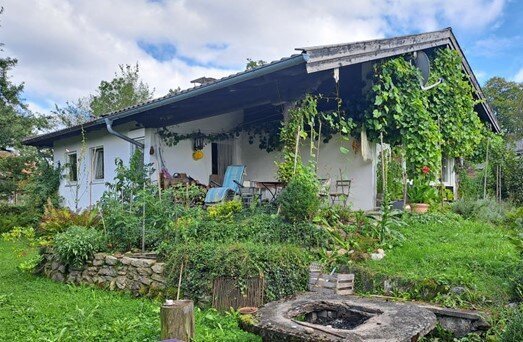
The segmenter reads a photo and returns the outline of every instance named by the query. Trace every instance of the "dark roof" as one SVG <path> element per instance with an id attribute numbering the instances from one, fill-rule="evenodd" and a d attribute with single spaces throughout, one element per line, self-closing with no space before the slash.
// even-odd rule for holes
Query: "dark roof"
<path id="1" fill-rule="evenodd" d="M 477 97 L 481 102 L 481 111 L 480 116 L 492 124 L 494 131 L 499 132 L 500 128 L 490 107 L 486 102 L 482 90 L 451 29 L 451 27 L 443 30 L 412 35 L 351 43 L 298 48 L 302 52 L 249 70 L 237 73 L 217 80 L 213 80 L 203 84 L 113 112 L 107 114 L 102 117 L 77 126 L 67 128 L 24 140 L 24 144 L 38 146 L 52 146 L 53 141 L 60 138 L 73 135 L 83 129 L 91 129 L 105 125 L 104 116 L 114 120 L 126 118 L 160 107 L 165 106 L 249 80 L 260 77 L 305 63 L 306 71 L 310 74 L 340 67 L 379 59 L 440 46 L 448 46 L 457 51 L 462 56 L 464 69 L 469 76 Z"/>

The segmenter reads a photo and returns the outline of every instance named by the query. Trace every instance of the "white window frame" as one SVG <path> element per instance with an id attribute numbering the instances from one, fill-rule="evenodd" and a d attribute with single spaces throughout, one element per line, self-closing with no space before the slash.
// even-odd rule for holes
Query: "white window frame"
<path id="1" fill-rule="evenodd" d="M 105 176 L 105 150 L 103 145 L 99 145 L 99 146 L 92 147 L 90 150 L 91 160 L 91 182 L 94 183 L 101 182 L 99 183 L 104 182 Z M 102 152 L 102 173 L 103 177 L 102 178 L 98 178 L 96 172 L 98 159 L 97 161 L 97 153 L 100 149 Z"/>
<path id="2" fill-rule="evenodd" d="M 444 164 L 446 164 L 446 175 L 444 175 L 443 176 L 443 169 L 442 170 L 442 181 L 444 185 L 450 187 L 454 187 L 455 185 L 455 171 L 454 173 L 455 162 L 454 158 L 450 158 L 444 157 L 442 159 L 442 169 Z M 447 178 L 444 182 L 444 176 Z"/>
<path id="3" fill-rule="evenodd" d="M 78 179 L 79 171 L 78 173 L 79 168 L 78 161 L 78 155 L 77 151 L 68 151 L 70 152 L 66 152 L 65 157 L 66 157 L 67 177 L 66 177 L 68 185 L 73 185 L 78 183 Z M 76 168 L 75 172 L 76 176 L 76 180 L 71 180 L 71 175 L 72 167 L 71 169 L 70 157 L 73 155 L 77 156 L 76 157 Z"/>

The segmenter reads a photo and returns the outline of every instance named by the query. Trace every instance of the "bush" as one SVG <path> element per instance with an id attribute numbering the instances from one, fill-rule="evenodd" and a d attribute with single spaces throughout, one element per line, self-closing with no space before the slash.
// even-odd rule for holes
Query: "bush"
<path id="1" fill-rule="evenodd" d="M 281 208 L 281 215 L 287 220 L 294 223 L 308 221 L 312 219 L 318 211 L 320 206 L 319 191 L 319 183 L 314 173 L 309 171 L 305 168 L 294 176 L 278 197 L 278 203 Z"/>
<path id="2" fill-rule="evenodd" d="M 242 204 L 240 200 L 231 200 L 233 201 L 228 201 L 220 203 L 210 206 L 207 210 L 210 218 L 219 221 L 231 221 L 234 214 L 239 213 L 243 208 Z"/>
<path id="3" fill-rule="evenodd" d="M 501 342 L 518 342 L 523 341 L 523 303 L 514 313 L 510 318 L 508 323 L 501 337 Z"/>
<path id="4" fill-rule="evenodd" d="M 97 228 L 100 224 L 100 220 L 96 211 L 85 210 L 78 214 L 67 208 L 58 208 L 49 202 L 46 206 L 37 231 L 39 236 L 52 236 L 60 232 L 66 231 L 70 227 L 77 226 Z"/>
<path id="5" fill-rule="evenodd" d="M 208 304 L 212 291 L 213 279 L 222 276 L 236 278 L 240 287 L 247 278 L 262 276 L 265 280 L 266 285 L 265 292 L 265 301 L 272 301 L 307 289 L 308 275 L 308 269 L 311 257 L 305 250 L 295 246 L 283 244 L 270 244 L 236 243 L 229 244 L 204 242 L 204 243 L 179 244 L 172 250 L 168 258 L 167 275 L 170 284 L 177 284 L 181 263 L 184 262 L 184 271 L 182 281 L 182 289 L 185 297 L 190 298 L 201 304 Z"/>
<path id="6" fill-rule="evenodd" d="M 162 200 L 159 200 L 157 187 L 151 185 L 141 189 L 133 196 L 133 200 L 126 201 L 122 201 L 117 192 L 111 191 L 106 192 L 99 203 L 100 209 L 102 213 L 104 225 L 107 235 L 107 240 L 111 247 L 118 250 L 126 251 L 141 247 L 142 243 L 142 230 L 145 226 L 145 239 L 144 243 L 146 249 L 152 250 L 158 247 L 162 241 L 168 238 L 170 223 L 187 211 L 192 212 L 192 208 L 186 208 L 181 205 L 177 205 L 173 203 L 173 193 L 171 189 L 162 191 Z"/>
<path id="7" fill-rule="evenodd" d="M 503 223 L 506 219 L 508 211 L 508 204 L 498 202 L 490 198 L 485 198 L 487 199 L 473 200 L 462 199 L 453 203 L 451 207 L 453 211 L 468 219 L 474 219 L 495 224 Z"/>
<path id="8" fill-rule="evenodd" d="M 214 242 L 230 243 L 237 242 L 251 242 L 268 244 L 281 243 L 290 243 L 310 248 L 323 247 L 328 240 L 328 236 L 323 228 L 317 226 L 307 222 L 291 224 L 285 221 L 279 216 L 265 212 L 261 209 L 243 211 L 227 221 L 217 221 L 203 211 L 194 208 L 171 223 L 171 234 L 165 245 L 170 246 L 181 243 Z"/>
<path id="9" fill-rule="evenodd" d="M 40 218 L 40 213 L 29 207 L 22 205 L 0 204 L 0 233 L 7 232 L 11 230 L 12 228 L 22 226 L 33 226 L 37 224 Z"/>
<path id="10" fill-rule="evenodd" d="M 66 265 L 74 267 L 80 267 L 97 252 L 101 251 L 103 248 L 103 243 L 104 239 L 102 233 L 92 228 L 88 228 L 79 226 L 71 226 L 64 232 L 56 234 L 54 241 L 54 248 L 59 256 L 61 261 Z"/>

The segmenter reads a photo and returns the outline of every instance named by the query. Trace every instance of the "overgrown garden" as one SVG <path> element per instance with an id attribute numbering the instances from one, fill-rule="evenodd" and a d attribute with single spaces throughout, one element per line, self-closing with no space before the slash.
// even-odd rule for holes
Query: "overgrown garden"
<path id="1" fill-rule="evenodd" d="M 521 306 L 506 304 L 521 302 L 523 294 L 522 234 L 523 222 L 522 161 L 501 138 L 483 125 L 474 110 L 473 90 L 461 69 L 461 58 L 452 50 L 442 49 L 433 54 L 432 82 L 441 77 L 446 81 L 427 92 L 419 87 L 420 74 L 406 55 L 375 64 L 372 92 L 356 106 L 363 108 L 358 118 L 351 111 L 357 104 L 344 104 L 338 94 L 316 96 L 308 95 L 289 111 L 289 118 L 279 129 L 275 140 L 273 129 L 255 132 L 256 138 L 264 141 L 260 148 L 282 150 L 277 177 L 287 185 L 275 203 L 260 204 L 257 200 L 247 207 L 235 200 L 205 208 L 201 206 L 202 190 L 192 185 L 162 189 L 152 182 L 150 165 L 141 165 L 139 150 L 128 164 L 116 159 L 117 175 L 96 207 L 89 211 L 76 212 L 60 207 L 56 191 L 61 174 L 43 161 L 30 178 L 28 196 L 39 196 L 26 202 L 35 206 L 35 213 L 9 206 L 1 216 L 5 250 L 10 250 L 18 238 L 34 246 L 52 247 L 66 267 L 81 267 L 97 252 L 155 251 L 167 265 L 168 288 L 162 295 L 172 297 L 179 291 L 203 308 L 210 307 L 213 281 L 218 277 L 232 277 L 240 290 L 250 278 L 264 278 L 264 301 L 276 300 L 307 289 L 308 268 L 312 261 L 320 261 L 327 270 L 355 272 L 360 294 L 392 294 L 377 281 L 392 278 L 401 285 L 391 292 L 396 297 L 429 301 L 452 307 L 480 308 L 491 312 L 493 328 L 486 336 L 510 341 L 507 331 L 521 331 Z M 382 196 L 380 212 L 368 213 L 330 204 L 320 198 L 321 185 L 316 174 L 320 144 L 336 138 L 342 140 L 341 156 L 347 152 L 351 137 L 360 137 L 362 131 L 381 146 L 378 181 Z M 62 324 L 51 325 L 50 332 L 35 328 L 23 336 L 87 338 L 93 336 L 116 339 L 124 331 L 145 329 L 138 339 L 154 339 L 158 328 L 153 322 L 156 304 L 145 299 L 138 302 L 85 288 L 69 288 L 83 300 L 93 297 L 117 301 L 137 312 L 140 321 L 114 318 L 108 308 L 111 324 L 104 326 L 95 318 L 103 308 L 80 309 Z M 253 336 L 237 332 L 233 316 L 219 316 L 210 311 L 199 311 L 197 317 L 203 330 L 212 325 L 208 338 L 250 340 Z M 443 157 L 456 159 L 459 176 L 459 201 L 443 188 L 441 170 Z M 16 287 L 13 295 L 0 296 L 0 316 L 20 334 L 19 321 L 6 318 L 6 310 L 26 310 L 18 299 L 22 291 Z M 423 215 L 392 209 L 392 200 L 430 204 L 430 212 Z M 28 275 L 15 274 L 10 263 L 3 271 L 28 283 L 41 283 L 57 292 L 65 289 Z M 41 258 L 30 249 L 21 269 L 37 268 Z M 79 320 L 93 323 L 93 327 L 74 334 L 68 326 Z M 320 111 L 319 106 L 327 102 L 335 103 L 334 110 Z M 303 161 L 298 152 L 306 146 L 310 157 Z M 173 142 L 188 138 L 170 135 Z M 43 309 L 33 308 L 39 318 Z"/>

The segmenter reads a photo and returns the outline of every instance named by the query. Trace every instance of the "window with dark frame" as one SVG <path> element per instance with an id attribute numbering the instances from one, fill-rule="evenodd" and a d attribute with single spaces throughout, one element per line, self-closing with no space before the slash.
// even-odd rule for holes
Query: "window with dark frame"
<path id="1" fill-rule="evenodd" d="M 78 172 L 77 153 L 75 152 L 67 153 L 68 178 L 69 182 L 77 182 L 78 180 Z"/>
<path id="2" fill-rule="evenodd" d="M 92 154 L 93 160 L 93 179 L 96 180 L 103 180 L 104 178 L 104 151 L 103 147 L 95 147 Z"/>

